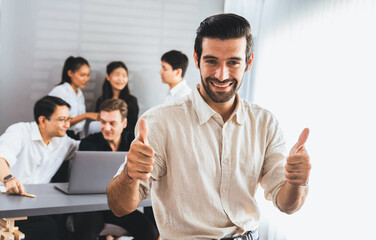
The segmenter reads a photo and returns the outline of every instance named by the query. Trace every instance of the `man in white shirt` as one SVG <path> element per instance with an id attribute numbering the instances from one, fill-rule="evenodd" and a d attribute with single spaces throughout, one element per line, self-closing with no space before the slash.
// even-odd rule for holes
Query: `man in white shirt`
<path id="1" fill-rule="evenodd" d="M 11 125 L 0 138 L 0 180 L 4 185 L 8 194 L 24 195 L 26 191 L 24 184 L 38 184 L 49 183 L 51 179 L 58 169 L 64 160 L 72 158 L 73 154 L 78 148 L 79 142 L 68 137 L 66 132 L 70 125 L 70 119 L 69 104 L 60 98 L 51 96 L 45 96 L 36 102 L 34 106 L 34 116 L 35 122 L 22 122 Z M 29 237 L 26 239 L 34 239 L 36 227 L 33 227 L 34 232 L 29 232 L 20 227 L 20 229 Z M 47 225 L 52 232 L 53 223 L 49 222 Z M 37 222 L 43 222 L 39 218 Z M 44 231 L 39 234 L 47 234 Z M 51 238 L 58 238 L 52 235 Z"/>
<path id="2" fill-rule="evenodd" d="M 177 99 L 185 96 L 191 93 L 191 88 L 187 84 L 186 80 L 183 79 L 188 65 L 188 59 L 186 55 L 179 51 L 172 50 L 162 55 L 161 60 L 161 68 L 160 73 L 162 82 L 168 84 L 170 89 L 168 94 L 165 99 L 165 103 L 171 102 Z"/>
<path id="3" fill-rule="evenodd" d="M 249 22 L 242 17 L 232 14 L 219 14 L 206 18 L 199 26 L 195 42 L 194 55 L 196 67 L 200 70 L 201 82 L 191 94 L 169 105 L 160 105 L 145 112 L 136 126 L 136 138 L 132 143 L 125 162 L 107 188 L 108 201 L 110 208 L 116 216 L 120 216 L 133 211 L 150 192 L 155 216 L 161 238 L 165 240 L 180 239 L 248 239 L 257 240 L 260 211 L 254 196 L 259 183 L 264 190 L 266 199 L 271 200 L 280 211 L 291 214 L 300 209 L 308 192 L 307 184 L 311 167 L 309 157 L 304 146 L 310 130 L 304 129 L 297 143 L 286 158 L 285 151 L 285 143 L 277 120 L 270 112 L 240 98 L 237 92 L 243 80 L 244 73 L 250 70 L 253 61 L 252 38 Z"/>

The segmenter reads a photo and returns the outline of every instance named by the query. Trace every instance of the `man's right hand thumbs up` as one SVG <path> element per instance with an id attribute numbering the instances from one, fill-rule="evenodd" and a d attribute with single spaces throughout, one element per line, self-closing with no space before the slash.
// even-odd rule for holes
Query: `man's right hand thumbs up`
<path id="1" fill-rule="evenodd" d="M 150 178 L 153 167 L 153 162 L 154 150 L 148 145 L 147 136 L 148 132 L 147 125 L 146 121 L 144 119 L 140 119 L 139 126 L 139 135 L 137 139 L 133 142 L 127 155 L 127 163 L 124 169 L 130 179 L 135 179 L 145 180 Z"/>
<path id="2" fill-rule="evenodd" d="M 139 128 L 139 136 L 138 140 L 139 140 L 143 143 L 147 145 L 148 145 L 147 138 L 148 129 L 147 124 L 145 120 L 146 119 L 140 119 Z"/>

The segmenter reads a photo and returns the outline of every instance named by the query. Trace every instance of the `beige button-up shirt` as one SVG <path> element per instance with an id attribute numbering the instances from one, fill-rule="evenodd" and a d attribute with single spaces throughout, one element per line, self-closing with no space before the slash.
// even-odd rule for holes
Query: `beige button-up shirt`
<path id="1" fill-rule="evenodd" d="M 148 144 L 155 150 L 154 166 L 151 179 L 141 184 L 141 197 L 146 198 L 150 189 L 152 203 L 157 224 L 163 240 L 182 239 L 216 239 L 233 236 L 258 228 L 259 211 L 254 195 L 259 183 L 264 189 L 266 198 L 276 203 L 276 195 L 285 181 L 284 170 L 285 151 L 283 138 L 276 119 L 271 113 L 236 96 L 238 105 L 227 122 L 223 122 L 221 116 L 212 109 L 203 99 L 196 88 L 191 94 L 169 105 L 162 105 L 151 109 L 142 116 L 148 123 Z"/>

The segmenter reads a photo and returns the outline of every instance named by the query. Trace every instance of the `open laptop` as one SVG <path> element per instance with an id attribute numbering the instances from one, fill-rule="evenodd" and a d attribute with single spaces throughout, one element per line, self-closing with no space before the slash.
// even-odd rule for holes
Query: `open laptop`
<path id="1" fill-rule="evenodd" d="M 106 193 L 107 186 L 110 181 L 117 172 L 120 165 L 124 162 L 127 152 L 85 151 L 77 151 L 71 163 L 69 179 L 69 183 L 55 183 L 54 186 L 59 190 L 67 194 L 101 194 Z"/>

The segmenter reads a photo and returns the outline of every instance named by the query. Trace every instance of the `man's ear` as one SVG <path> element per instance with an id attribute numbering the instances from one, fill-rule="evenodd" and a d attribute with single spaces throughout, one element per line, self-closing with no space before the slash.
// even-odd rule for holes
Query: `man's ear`
<path id="1" fill-rule="evenodd" d="M 246 69 L 245 72 L 248 72 L 251 68 L 253 61 L 254 54 L 253 51 L 248 61 L 248 64 Z"/>
<path id="2" fill-rule="evenodd" d="M 108 82 L 109 80 L 109 75 L 107 74 L 106 73 L 105 78 Z"/>
<path id="3" fill-rule="evenodd" d="M 199 66 L 198 62 L 199 60 L 197 55 L 195 51 L 193 52 L 193 56 L 195 63 L 195 65 L 197 69 L 200 69 Z"/>
<path id="4" fill-rule="evenodd" d="M 183 69 L 179 68 L 174 70 L 176 78 L 177 77 L 178 77 L 182 78 L 181 73 L 182 75 L 182 70 Z"/>
<path id="5" fill-rule="evenodd" d="M 39 124 L 38 125 L 42 127 L 44 127 L 46 125 L 46 121 L 48 120 L 46 117 L 41 115 L 41 116 L 38 117 Z"/>
<path id="6" fill-rule="evenodd" d="M 127 118 L 125 118 L 122 123 L 123 124 L 123 128 L 124 130 L 127 126 Z"/>

